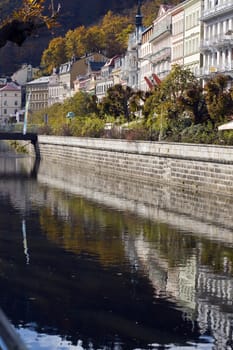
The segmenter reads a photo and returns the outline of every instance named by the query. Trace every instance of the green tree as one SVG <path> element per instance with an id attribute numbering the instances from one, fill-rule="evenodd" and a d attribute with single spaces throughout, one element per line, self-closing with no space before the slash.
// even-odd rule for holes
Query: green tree
<path id="1" fill-rule="evenodd" d="M 70 59 L 75 55 L 76 57 L 80 57 L 84 55 L 86 51 L 83 38 L 85 37 L 86 33 L 86 29 L 84 26 L 80 26 L 74 30 L 70 30 L 66 33 L 65 38 L 65 49 L 67 58 Z"/>
<path id="2" fill-rule="evenodd" d="M 96 97 L 89 94 L 85 92 L 79 91 L 72 97 L 64 101 L 63 106 L 63 115 L 66 116 L 68 112 L 72 111 L 75 115 L 77 117 L 85 118 L 86 117 L 92 114 L 97 112 L 97 106 Z"/>
<path id="3" fill-rule="evenodd" d="M 178 99 L 178 104 L 184 109 L 187 114 L 192 120 L 194 124 L 198 124 L 208 120 L 209 116 L 206 104 L 205 95 L 204 97 L 203 89 L 201 85 L 198 81 L 193 81 L 190 85 Z"/>
<path id="4" fill-rule="evenodd" d="M 149 128 L 159 131 L 160 139 L 172 134 L 179 134 L 187 120 L 187 116 L 195 122 L 199 118 L 202 110 L 201 105 L 198 107 L 198 97 L 196 101 L 195 90 L 199 98 L 201 93 L 200 85 L 194 75 L 189 69 L 185 69 L 178 65 L 174 65 L 171 71 L 166 78 L 162 81 L 160 85 L 154 87 L 150 97 L 146 100 L 144 108 L 144 114 L 146 119 L 146 123 Z"/>
<path id="5" fill-rule="evenodd" d="M 103 31 L 99 26 L 95 25 L 90 27 L 86 30 L 86 31 L 83 37 L 83 44 L 85 48 L 85 51 L 86 53 L 91 52 L 97 52 L 102 51 L 105 49 L 104 42 L 104 35 Z"/>
<path id="6" fill-rule="evenodd" d="M 100 24 L 101 29 L 104 34 L 104 40 L 103 44 L 106 49 L 106 54 L 109 58 L 117 54 L 121 54 L 126 49 L 127 45 L 128 31 L 132 28 L 129 27 L 130 23 L 128 17 L 112 14 L 114 12 L 108 11 Z M 123 36 L 123 32 L 124 34 L 126 36 Z"/>
<path id="7" fill-rule="evenodd" d="M 104 116 L 107 115 L 113 116 L 114 118 L 123 117 L 126 121 L 130 121 L 133 115 L 130 110 L 130 100 L 134 93 L 133 89 L 129 87 L 128 86 L 124 87 L 120 84 L 116 84 L 108 89 L 108 90 L 105 97 L 103 97 L 103 98 L 99 104 L 100 115 Z"/>
<path id="8" fill-rule="evenodd" d="M 58 67 L 67 60 L 67 58 L 65 50 L 65 42 L 64 38 L 60 37 L 58 37 L 49 42 L 49 46 L 43 53 L 41 60 L 41 65 L 43 68 L 44 73 L 51 74 L 53 68 Z"/>
<path id="9" fill-rule="evenodd" d="M 231 91 L 228 87 L 229 77 L 222 75 L 218 75 L 207 82 L 205 86 L 205 98 L 210 118 L 213 124 L 217 124 L 223 121 L 224 118 L 230 115 L 232 115 L 233 111 L 233 100 Z"/>

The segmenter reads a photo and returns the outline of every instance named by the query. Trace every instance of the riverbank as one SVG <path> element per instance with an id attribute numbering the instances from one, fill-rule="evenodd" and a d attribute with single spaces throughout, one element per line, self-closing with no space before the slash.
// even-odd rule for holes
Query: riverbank
<path id="1" fill-rule="evenodd" d="M 104 139 L 86 138 L 47 136 L 38 136 L 39 146 L 40 158 L 62 163 L 66 166 L 78 165 L 81 168 L 100 174 L 115 174 L 124 178 L 133 179 L 149 183 L 158 183 L 175 186 L 179 186 L 199 191 L 210 191 L 216 193 L 224 193 L 229 195 L 233 194 L 233 147 L 227 146 L 188 144 L 157 142 L 131 141 L 112 139 Z M 35 151 L 31 146 L 31 152 Z"/>

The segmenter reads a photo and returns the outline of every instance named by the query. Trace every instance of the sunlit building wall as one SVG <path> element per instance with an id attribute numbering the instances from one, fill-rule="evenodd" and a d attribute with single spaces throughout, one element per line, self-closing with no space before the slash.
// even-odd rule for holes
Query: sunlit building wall
<path id="1" fill-rule="evenodd" d="M 157 18 L 153 21 L 153 32 L 150 38 L 150 42 L 152 47 L 151 61 L 153 66 L 153 71 L 161 80 L 170 72 L 171 66 L 171 28 L 172 30 L 171 21 L 171 6 L 167 5 L 161 5 L 158 14 Z"/>
<path id="2" fill-rule="evenodd" d="M 146 91 L 151 90 L 146 82 L 145 78 L 146 76 L 149 80 L 151 78 L 152 70 L 152 64 L 150 59 L 152 51 L 151 46 L 151 44 L 149 40 L 153 30 L 152 26 L 151 26 L 144 30 L 142 34 L 142 42 L 140 47 L 139 48 L 138 66 L 139 72 L 138 77 L 139 75 L 138 82 L 138 86 L 139 90 Z"/>
<path id="3" fill-rule="evenodd" d="M 181 3 L 174 8 L 171 13 L 172 30 L 171 43 L 171 65 L 177 64 L 183 66 L 184 64 L 184 21 L 185 15 L 184 10 L 183 3 Z"/>
<path id="4" fill-rule="evenodd" d="M 203 37 L 201 45 L 201 50 L 203 54 L 203 67 L 202 74 L 204 77 L 215 73 L 232 74 L 233 72 L 233 0 L 204 0 L 204 6 L 201 18 L 204 26 Z"/>
<path id="5" fill-rule="evenodd" d="M 200 20 L 202 8 L 202 4 L 201 0 L 190 0 L 184 3 L 184 15 L 185 19 L 184 24 L 184 67 L 190 69 L 198 77 L 200 73 L 200 69 L 202 66 L 202 55 L 200 51 L 200 45 L 202 30 L 202 23 Z"/>

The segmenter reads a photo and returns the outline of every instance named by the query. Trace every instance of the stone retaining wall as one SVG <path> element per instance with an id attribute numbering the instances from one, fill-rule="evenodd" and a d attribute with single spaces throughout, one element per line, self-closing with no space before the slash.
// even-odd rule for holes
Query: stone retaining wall
<path id="1" fill-rule="evenodd" d="M 99 174 L 111 174 L 150 183 L 158 182 L 175 186 L 182 186 L 196 190 L 205 191 L 211 191 L 217 193 L 225 193 L 229 195 L 233 194 L 233 147 L 174 143 L 134 141 L 102 139 L 66 137 L 44 136 L 39 136 L 39 146 L 41 158 L 45 158 L 57 162 L 61 162 L 66 166 L 78 165 L 81 169 L 88 169 Z"/>

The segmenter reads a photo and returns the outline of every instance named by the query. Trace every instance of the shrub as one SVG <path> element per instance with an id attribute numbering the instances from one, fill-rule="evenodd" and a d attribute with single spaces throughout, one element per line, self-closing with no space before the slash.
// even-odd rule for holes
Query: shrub
<path id="1" fill-rule="evenodd" d="M 94 115 L 90 117 L 86 117 L 84 120 L 84 122 L 81 129 L 81 136 L 94 137 L 100 137 L 104 134 L 104 130 L 105 122 Z"/>
<path id="2" fill-rule="evenodd" d="M 211 122 L 206 122 L 208 123 L 198 124 L 194 125 L 193 123 L 190 127 L 184 129 L 181 134 L 181 138 L 180 141 L 182 142 L 195 143 L 211 144 L 216 144 L 220 143 L 219 133 L 218 132 L 216 128 L 214 128 Z"/>

